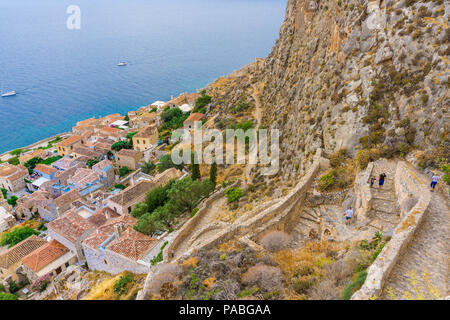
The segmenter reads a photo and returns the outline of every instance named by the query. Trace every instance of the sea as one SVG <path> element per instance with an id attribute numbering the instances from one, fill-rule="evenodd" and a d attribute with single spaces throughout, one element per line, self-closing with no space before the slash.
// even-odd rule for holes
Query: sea
<path id="1" fill-rule="evenodd" d="M 227 75 L 260 57 L 266 57 L 277 39 L 280 26 L 283 21 L 287 0 L 10 0 L 0 0 L 0 91 L 5 92 L 16 90 L 17 96 L 0 99 L 0 153 L 31 144 L 39 140 L 64 132 L 70 131 L 77 121 L 94 116 L 98 117 L 117 112 L 123 114 L 158 100 L 167 101 L 183 92 L 194 92 L 221 76 Z M 129 62 L 125 68 L 116 66 L 121 61 Z"/>

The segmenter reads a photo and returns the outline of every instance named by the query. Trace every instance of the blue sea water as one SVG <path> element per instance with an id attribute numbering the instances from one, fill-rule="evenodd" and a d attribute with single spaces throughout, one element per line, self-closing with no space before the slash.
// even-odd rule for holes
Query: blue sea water
<path id="1" fill-rule="evenodd" d="M 287 0 L 0 0 L 0 90 L 7 91 L 14 90 L 18 92 L 18 96 L 0 99 L 0 153 L 9 150 L 28 145 L 41 139 L 69 130 L 77 121 L 94 116 L 98 117 L 117 112 L 123 114 L 159 99 L 165 101 L 185 91 L 193 92 L 218 78 L 253 61 L 257 57 L 266 57 L 275 42 L 284 14 Z M 78 5 L 81 10 L 81 30 L 70 30 L 65 26 L 69 15 L 65 12 L 70 5 Z M 129 62 L 128 67 L 116 67 L 121 59 Z"/>

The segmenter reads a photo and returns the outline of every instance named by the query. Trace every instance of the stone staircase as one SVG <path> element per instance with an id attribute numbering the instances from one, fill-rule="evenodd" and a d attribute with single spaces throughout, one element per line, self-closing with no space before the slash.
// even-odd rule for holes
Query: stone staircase
<path id="1" fill-rule="evenodd" d="M 435 288 L 441 299 L 449 294 L 449 250 L 450 232 L 449 207 L 448 200 L 442 195 L 436 192 L 432 194 L 430 204 L 422 222 L 419 226 L 409 246 L 398 262 L 394 267 L 385 285 L 381 298 L 384 299 L 406 299 L 412 292 L 412 299 L 419 299 L 415 293 L 416 287 L 425 299 L 435 299 L 438 297 L 432 293 Z M 424 277 L 424 273 L 428 273 L 428 280 Z M 430 284 L 434 289 L 430 290 Z"/>
<path id="2" fill-rule="evenodd" d="M 371 210 L 368 215 L 370 221 L 367 226 L 364 227 L 360 230 L 367 230 L 369 227 L 379 231 L 386 232 L 393 230 L 400 221 L 400 217 L 395 192 L 394 181 L 396 166 L 396 162 L 383 159 L 375 162 L 372 174 L 377 180 L 374 184 L 373 188 L 371 188 L 372 200 Z M 378 182 L 379 176 L 383 173 L 387 174 L 386 175 L 385 183 L 383 187 L 379 188 Z"/>

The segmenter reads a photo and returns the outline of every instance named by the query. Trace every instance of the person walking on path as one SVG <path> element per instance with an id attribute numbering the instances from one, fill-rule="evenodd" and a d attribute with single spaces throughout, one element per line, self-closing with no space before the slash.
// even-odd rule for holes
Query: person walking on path
<path id="1" fill-rule="evenodd" d="M 375 177 L 371 177 L 370 182 L 370 187 L 372 188 L 374 184 L 374 183 L 376 180 L 376 178 Z"/>
<path id="2" fill-rule="evenodd" d="M 349 225 L 353 216 L 353 210 L 351 207 L 349 207 L 344 214 L 345 218 L 346 216 L 346 225 Z"/>
<path id="3" fill-rule="evenodd" d="M 386 176 L 385 172 L 384 174 L 383 172 L 381 175 L 380 173 L 379 180 L 379 188 L 381 189 L 384 184 Z"/>
<path id="4" fill-rule="evenodd" d="M 434 191 L 436 186 L 440 178 L 440 177 L 434 174 L 433 173 L 432 182 L 431 180 L 431 185 L 430 185 L 432 189 L 431 190 L 433 193 Z"/>

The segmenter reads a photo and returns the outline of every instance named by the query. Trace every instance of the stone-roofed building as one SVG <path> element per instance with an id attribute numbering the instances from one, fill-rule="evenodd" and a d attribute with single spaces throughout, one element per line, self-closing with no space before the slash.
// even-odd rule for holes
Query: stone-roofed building
<path id="1" fill-rule="evenodd" d="M 49 193 L 39 190 L 31 194 L 26 195 L 23 197 L 18 199 L 16 208 L 15 209 L 15 214 L 18 219 L 22 218 L 27 219 L 31 218 L 32 214 L 34 214 L 39 211 L 40 208 L 48 208 L 53 199 Z"/>
<path id="2" fill-rule="evenodd" d="M 118 217 L 119 215 L 115 213 L 110 209 L 102 209 L 96 212 L 85 206 L 80 206 L 80 207 L 69 210 L 64 216 L 49 223 L 47 227 L 49 236 L 61 243 L 77 255 L 77 259 L 80 261 L 84 261 L 85 259 L 81 244 L 81 242 L 89 236 L 94 230 L 102 225 L 112 218 Z"/>
<path id="3" fill-rule="evenodd" d="M 159 138 L 158 128 L 156 126 L 152 125 L 139 130 L 139 132 L 133 136 L 132 141 L 133 139 L 133 146 L 136 151 L 140 151 L 142 152 L 149 149 L 158 142 Z"/>
<path id="4" fill-rule="evenodd" d="M 15 224 L 16 220 L 9 210 L 2 206 L 0 206 L 0 232 L 3 232 L 7 230 Z"/>
<path id="5" fill-rule="evenodd" d="M 56 147 L 59 155 L 64 156 L 68 155 L 69 154 L 73 151 L 74 147 L 83 143 L 83 139 L 82 136 L 78 135 L 74 135 L 56 144 Z"/>
<path id="6" fill-rule="evenodd" d="M 105 200 L 105 204 L 110 208 L 117 213 L 122 215 L 130 214 L 136 203 L 141 202 L 145 199 L 145 194 L 155 186 L 155 182 L 146 181 L 142 181 L 134 186 L 130 186 L 119 193 Z"/>
<path id="7" fill-rule="evenodd" d="M 49 274 L 51 278 L 59 274 L 71 264 L 76 263 L 76 255 L 56 240 L 52 240 L 40 247 L 21 259 L 24 272 L 25 272 L 30 280 L 33 281 L 45 275 Z"/>
<path id="8" fill-rule="evenodd" d="M 123 149 L 121 150 L 115 154 L 115 161 L 117 166 L 120 167 L 126 167 L 132 170 L 136 170 L 138 166 L 138 164 L 143 158 L 143 153 L 135 150 L 127 149 Z"/>
<path id="9" fill-rule="evenodd" d="M 55 174 L 58 170 L 55 168 L 51 166 L 43 164 L 37 164 L 33 171 L 40 176 L 46 179 L 51 180 L 53 179 Z"/>
<path id="10" fill-rule="evenodd" d="M 77 159 L 81 161 L 81 159 L 85 160 L 86 159 L 95 159 L 99 160 L 102 158 L 103 154 L 100 152 L 96 151 L 92 148 L 84 146 L 78 146 L 73 149 L 71 155 L 75 158 L 73 159 Z"/>
<path id="11" fill-rule="evenodd" d="M 136 219 L 128 215 L 126 215 L 110 220 L 90 235 L 87 239 L 83 241 L 83 248 L 90 269 L 94 270 L 105 271 L 113 274 L 117 274 L 124 271 L 128 271 L 139 274 L 148 273 L 148 266 L 139 261 L 156 245 L 157 240 L 136 231 L 132 228 L 136 223 Z"/>
<path id="12" fill-rule="evenodd" d="M 99 133 L 103 135 L 103 136 L 116 142 L 123 138 L 125 138 L 126 134 L 126 131 L 117 128 L 113 128 L 109 126 L 105 126 L 99 130 Z"/>
<path id="13" fill-rule="evenodd" d="M 61 171 L 65 171 L 74 168 L 86 167 L 86 163 L 77 159 L 66 156 L 58 160 L 53 163 L 52 164 L 53 167 Z"/>
<path id="14" fill-rule="evenodd" d="M 25 167 L 21 166 L 15 166 L 7 164 L 7 165 L 0 166 L 0 188 L 4 188 L 10 192 L 16 192 L 24 188 L 26 184 L 24 179 L 29 176 L 28 171 Z"/>
<path id="15" fill-rule="evenodd" d="M 19 161 L 21 165 L 25 164 L 25 163 L 34 158 L 40 158 L 44 159 L 48 157 L 49 153 L 47 150 L 39 149 L 37 149 L 33 151 L 25 154 L 19 157 Z"/>
<path id="16" fill-rule="evenodd" d="M 21 259 L 47 243 L 47 241 L 35 235 L 32 235 L 9 249 L 5 252 L 0 255 L 0 268 L 6 269 L 11 272 L 15 270 L 20 264 Z"/>
<path id="17" fill-rule="evenodd" d="M 192 113 L 184 122 L 184 126 L 185 130 L 190 130 L 195 128 L 196 123 L 201 122 L 205 117 L 205 115 L 201 113 Z"/>
<path id="18" fill-rule="evenodd" d="M 101 179 L 102 182 L 105 186 L 107 188 L 111 187 L 114 184 L 115 180 L 115 175 L 114 171 L 113 164 L 111 161 L 107 160 L 103 160 L 92 167 L 92 171 L 93 170 L 99 174 L 100 174 L 102 181 Z"/>

